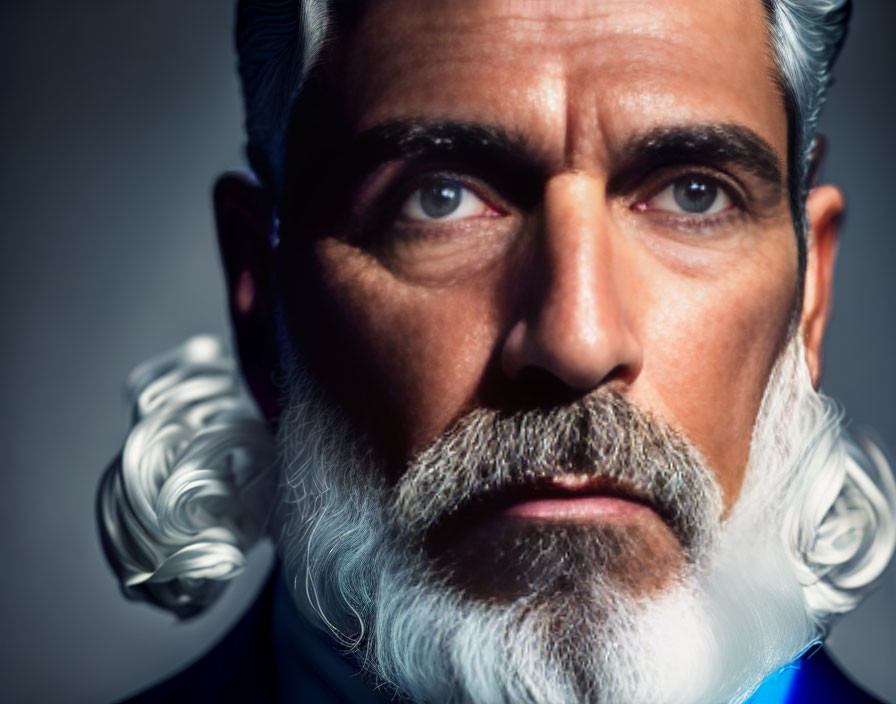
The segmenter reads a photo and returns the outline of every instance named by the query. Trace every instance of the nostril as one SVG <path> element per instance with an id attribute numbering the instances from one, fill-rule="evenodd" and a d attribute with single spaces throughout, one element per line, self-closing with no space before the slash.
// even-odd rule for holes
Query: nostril
<path id="1" fill-rule="evenodd" d="M 581 388 L 570 385 L 563 380 L 546 369 L 536 366 L 525 366 L 510 382 L 514 404 L 523 407 L 531 408 L 536 407 L 550 407 L 568 404 L 581 398 L 593 391 L 593 387 Z"/>
<path id="2" fill-rule="evenodd" d="M 613 382 L 617 382 L 623 385 L 631 385 L 634 381 L 640 371 L 640 357 L 638 356 L 617 365 L 609 370 L 604 376 L 601 381 L 601 385 L 609 384 Z"/>
<path id="3" fill-rule="evenodd" d="M 603 326 L 595 328 L 597 334 L 586 334 L 582 332 L 584 325 L 568 325 L 565 330 L 548 324 L 552 322 L 545 315 L 534 325 L 521 320 L 512 328 L 500 350 L 498 361 L 500 371 L 497 377 L 502 399 L 512 398 L 513 406 L 551 406 L 570 402 L 581 398 L 603 385 L 612 383 L 627 386 L 633 384 L 641 369 L 641 352 L 635 336 L 624 326 L 606 318 Z"/>

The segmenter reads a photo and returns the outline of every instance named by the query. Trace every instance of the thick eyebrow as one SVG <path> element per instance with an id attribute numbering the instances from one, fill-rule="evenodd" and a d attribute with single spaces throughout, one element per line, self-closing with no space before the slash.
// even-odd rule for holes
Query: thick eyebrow
<path id="1" fill-rule="evenodd" d="M 704 164 L 708 166 L 728 164 L 741 168 L 779 190 L 783 183 L 783 171 L 781 160 L 769 143 L 747 127 L 735 124 L 710 124 L 661 127 L 633 136 L 624 144 L 618 155 L 617 177 L 612 180 L 624 183 L 627 175 L 635 175 L 645 170 L 681 164 Z"/>
<path id="2" fill-rule="evenodd" d="M 544 182 L 552 170 L 551 161 L 524 136 L 487 124 L 453 121 L 429 121 L 409 119 L 384 123 L 365 130 L 351 140 L 348 151 L 349 172 L 358 180 L 384 163 L 398 159 L 444 160 L 468 165 L 475 164 L 495 174 L 510 174 L 520 182 Z M 610 190 L 621 190 L 647 172 L 668 166 L 682 165 L 735 166 L 756 176 L 777 192 L 784 184 L 781 160 L 769 143 L 749 128 L 739 124 L 696 124 L 657 127 L 630 137 L 614 155 Z"/>
<path id="3" fill-rule="evenodd" d="M 431 122 L 419 120 L 399 120 L 378 125 L 363 131 L 354 138 L 350 147 L 352 171 L 361 175 L 390 160 L 419 158 L 478 163 L 493 169 L 521 169 L 525 175 L 537 176 L 546 173 L 545 165 L 525 137 L 491 125 L 455 121 Z"/>

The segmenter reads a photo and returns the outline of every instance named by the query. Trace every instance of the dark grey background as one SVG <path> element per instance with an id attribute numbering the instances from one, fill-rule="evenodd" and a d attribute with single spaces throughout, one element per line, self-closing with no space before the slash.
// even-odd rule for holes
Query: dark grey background
<path id="1" fill-rule="evenodd" d="M 213 240 L 209 193 L 214 174 L 241 165 L 241 117 L 230 37 L 232 3 L 219 0 L 84 0 L 0 4 L 0 233 L 0 300 L 3 317 L 2 485 L 0 489 L 0 700 L 11 702 L 103 702 L 124 695 L 171 672 L 226 629 L 252 595 L 271 552 L 265 548 L 253 556 L 253 568 L 211 613 L 188 625 L 121 598 L 101 557 L 93 522 L 94 487 L 101 470 L 120 446 L 127 421 L 120 384 L 132 365 L 197 331 L 226 332 L 223 294 Z M 896 448 L 896 365 L 892 360 L 896 336 L 893 215 L 896 210 L 894 77 L 896 4 L 888 0 L 858 0 L 852 36 L 844 53 L 823 125 L 832 145 L 825 175 L 845 188 L 850 204 L 836 284 L 837 299 L 828 339 L 824 389 L 842 400 L 855 421 L 875 428 L 890 448 Z M 896 571 L 891 567 L 879 590 L 836 628 L 830 640 L 835 657 L 861 682 L 887 700 L 896 701 Z"/>

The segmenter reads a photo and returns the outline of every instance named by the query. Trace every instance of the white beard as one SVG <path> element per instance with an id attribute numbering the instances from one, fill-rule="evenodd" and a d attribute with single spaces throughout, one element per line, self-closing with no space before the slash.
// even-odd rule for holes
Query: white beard
<path id="1" fill-rule="evenodd" d="M 622 704 L 677 702 L 744 702 L 764 678 L 795 657 L 822 634 L 823 626 L 807 607 L 803 589 L 781 532 L 810 469 L 800 454 L 817 427 L 819 397 L 812 388 L 799 343 L 794 340 L 780 358 L 770 378 L 753 432 L 750 460 L 741 494 L 730 516 L 706 531 L 698 558 L 657 594 L 639 597 L 618 589 L 602 575 L 588 575 L 580 590 L 581 601 L 534 601 L 524 596 L 502 605 L 469 598 L 439 579 L 420 550 L 395 538 L 392 503 L 378 461 L 336 410 L 323 407 L 311 385 L 294 370 L 290 409 L 283 416 L 278 440 L 284 467 L 280 547 L 299 608 L 313 621 L 329 629 L 343 645 L 356 649 L 363 668 L 417 702 L 612 702 Z M 714 501 L 705 511 L 718 517 L 719 505 Z"/>

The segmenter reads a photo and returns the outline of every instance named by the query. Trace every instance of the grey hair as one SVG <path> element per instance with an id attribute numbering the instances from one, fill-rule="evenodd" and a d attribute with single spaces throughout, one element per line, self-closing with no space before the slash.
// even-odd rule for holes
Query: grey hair
<path id="1" fill-rule="evenodd" d="M 817 164 L 812 163 L 819 120 L 831 80 L 832 70 L 846 37 L 852 6 L 851 0 L 763 0 L 770 21 L 771 37 L 777 73 L 783 91 L 788 118 L 788 183 L 792 216 L 798 239 L 801 274 L 805 264 L 807 223 L 805 208 L 806 199 Z"/>
<path id="2" fill-rule="evenodd" d="M 360 3 L 347 0 L 240 0 L 237 8 L 236 37 L 239 72 L 242 84 L 250 164 L 258 177 L 276 195 L 281 194 L 285 179 L 286 163 L 286 135 L 292 109 L 304 83 L 318 59 L 335 16 L 346 8 Z M 769 20 L 772 49 L 788 115 L 791 208 L 797 233 L 805 231 L 804 210 L 812 150 L 821 111 L 831 79 L 831 70 L 845 38 L 851 11 L 851 0 L 762 0 Z"/>
<path id="3" fill-rule="evenodd" d="M 136 415 L 121 458 L 108 469 L 99 488 L 97 503 L 100 530 L 107 556 L 128 596 L 147 600 L 181 615 L 191 614 L 211 603 L 221 586 L 242 569 L 246 551 L 265 534 L 273 464 L 273 441 L 241 383 L 236 363 L 219 343 L 201 337 L 138 368 L 128 385 Z M 812 501 L 794 518 L 789 539 L 805 568 L 802 575 L 811 607 L 820 614 L 848 611 L 882 571 L 894 549 L 894 490 L 885 459 L 874 446 L 860 447 L 845 440 L 841 450 L 819 452 L 836 471 L 808 488 Z M 334 5 L 326 0 L 239 0 L 236 35 L 245 107 L 250 159 L 258 177 L 275 191 L 283 185 L 287 122 L 294 103 L 324 44 Z M 804 190 L 810 151 L 834 60 L 845 36 L 850 0 L 766 0 L 776 60 L 791 117 L 791 177 Z M 848 537 L 846 554 L 817 549 L 816 536 L 836 534 Z"/>
<path id="4" fill-rule="evenodd" d="M 97 493 L 99 527 L 106 555 L 127 597 L 144 600 L 185 617 L 198 612 L 213 602 L 223 586 L 243 569 L 247 552 L 270 531 L 278 484 L 281 479 L 274 440 L 244 387 L 236 362 L 220 341 L 201 335 L 144 363 L 132 373 L 128 387 L 134 406 L 134 421 L 120 458 L 107 469 Z M 835 616 L 852 610 L 882 575 L 896 547 L 896 489 L 888 460 L 874 442 L 846 432 L 841 408 L 820 393 L 811 413 L 801 415 L 778 432 L 793 435 L 790 444 L 799 450 L 798 462 L 810 470 L 799 473 L 798 486 L 793 486 L 782 538 L 811 615 L 824 629 Z M 751 456 L 751 466 L 769 464 L 762 455 Z M 759 419 L 777 409 L 763 407 Z M 307 443 L 320 442 L 313 432 Z"/>
<path id="5" fill-rule="evenodd" d="M 272 438 L 242 382 L 236 362 L 219 339 L 202 334 L 139 365 L 128 378 L 126 392 L 133 406 L 133 424 L 120 455 L 106 469 L 97 493 L 97 518 L 104 551 L 126 597 L 144 600 L 168 610 L 182 618 L 192 616 L 214 602 L 227 582 L 243 570 L 247 551 L 265 535 L 273 497 L 274 456 Z"/>
<path id="6" fill-rule="evenodd" d="M 278 193 L 282 188 L 285 170 L 286 135 L 290 112 L 307 77 L 319 56 L 329 24 L 329 4 L 327 0 L 239 0 L 237 7 L 235 40 L 238 53 L 238 70 L 241 82 L 245 109 L 245 127 L 248 137 L 247 151 L 250 164 L 261 182 Z"/>

